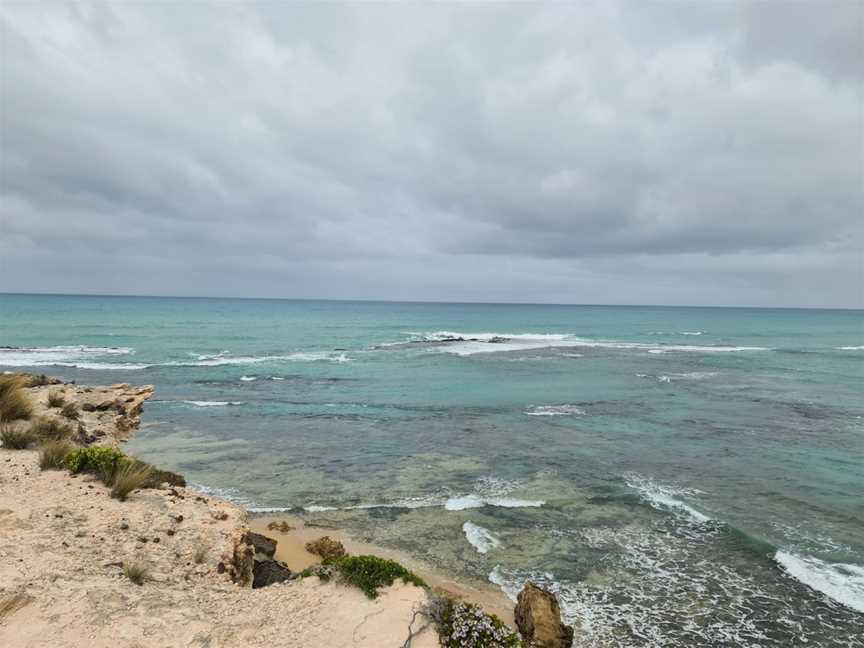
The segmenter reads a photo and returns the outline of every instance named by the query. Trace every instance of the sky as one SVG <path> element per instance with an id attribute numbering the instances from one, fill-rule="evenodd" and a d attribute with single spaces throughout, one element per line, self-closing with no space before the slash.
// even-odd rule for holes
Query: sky
<path id="1" fill-rule="evenodd" d="M 256 3 L 4 3 L 0 10 L 0 292 L 27 292 L 445 301 L 830 307 L 864 308 L 864 2 L 658 2 L 338 4 Z"/>

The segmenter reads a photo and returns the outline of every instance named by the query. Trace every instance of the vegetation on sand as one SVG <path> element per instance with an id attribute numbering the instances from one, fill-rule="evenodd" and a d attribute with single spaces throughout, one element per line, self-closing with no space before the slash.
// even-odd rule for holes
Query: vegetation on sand
<path id="1" fill-rule="evenodd" d="M 12 424 L 6 423 L 0 425 L 0 442 L 2 442 L 2 447 L 9 449 L 25 449 L 36 441 L 37 438 L 30 429 Z"/>
<path id="2" fill-rule="evenodd" d="M 0 375 L 0 422 L 21 419 L 29 419 L 32 414 L 32 404 L 28 395 L 25 390 L 26 381 L 23 377 L 15 375 Z"/>
<path id="3" fill-rule="evenodd" d="M 394 561 L 370 555 L 362 555 L 360 556 L 345 556 L 338 558 L 324 561 L 324 566 L 333 567 L 341 575 L 343 579 L 360 589 L 371 599 L 377 598 L 379 588 L 392 585 L 396 579 L 401 579 L 406 582 L 422 587 L 427 586 L 421 578 L 398 563 Z"/>
<path id="4" fill-rule="evenodd" d="M 64 405 L 61 410 L 61 415 L 70 420 L 78 420 L 80 416 L 80 413 L 76 404 L 72 402 L 69 402 Z"/>
<path id="5" fill-rule="evenodd" d="M 48 441 L 41 447 L 39 457 L 39 465 L 42 470 L 57 469 L 61 469 L 65 468 L 67 456 L 75 450 L 75 446 L 66 440 Z"/>
<path id="6" fill-rule="evenodd" d="M 460 601 L 440 597 L 432 599 L 425 612 L 434 622 L 439 635 L 440 645 L 444 648 L 521 648 L 523 643 L 517 634 L 495 615 L 487 614 L 478 606 Z"/>
<path id="7" fill-rule="evenodd" d="M 112 498 L 118 499 L 123 502 L 131 492 L 142 487 L 149 478 L 151 474 L 151 468 L 146 464 L 139 462 L 131 462 L 124 465 L 117 470 L 113 475 L 110 494 Z"/>
<path id="8" fill-rule="evenodd" d="M 39 441 L 44 442 L 64 440 L 72 436 L 73 432 L 73 428 L 68 423 L 64 423 L 53 417 L 49 416 L 45 416 L 39 418 L 32 422 L 30 428 L 33 434 Z"/>
<path id="9" fill-rule="evenodd" d="M 205 561 L 208 553 L 208 549 L 203 545 L 199 545 L 194 551 L 193 556 L 193 560 L 195 564 L 203 564 Z"/>
<path id="10" fill-rule="evenodd" d="M 148 574 L 148 568 L 144 565 L 140 563 L 130 563 L 124 564 L 123 569 L 124 575 L 131 581 L 137 585 L 142 585 L 147 578 Z"/>
<path id="11" fill-rule="evenodd" d="M 61 393 L 57 391 L 51 391 L 48 395 L 47 403 L 50 408 L 59 408 L 63 407 L 66 403 L 65 399 Z"/>

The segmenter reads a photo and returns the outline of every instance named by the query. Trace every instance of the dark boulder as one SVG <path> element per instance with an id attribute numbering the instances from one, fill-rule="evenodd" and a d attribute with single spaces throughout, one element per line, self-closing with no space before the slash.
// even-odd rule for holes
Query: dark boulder
<path id="1" fill-rule="evenodd" d="M 266 560 L 262 561 L 255 561 L 253 569 L 253 577 L 252 588 L 259 588 L 286 581 L 292 579 L 293 575 L 289 568 L 282 562 L 273 560 Z"/>
<path id="2" fill-rule="evenodd" d="M 250 531 L 244 535 L 244 541 L 254 547 L 256 561 L 272 560 L 276 552 L 277 541 L 261 534 Z"/>

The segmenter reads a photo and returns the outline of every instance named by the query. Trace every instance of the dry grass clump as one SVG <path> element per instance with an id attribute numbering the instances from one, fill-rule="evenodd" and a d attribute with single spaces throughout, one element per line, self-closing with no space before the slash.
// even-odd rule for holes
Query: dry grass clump
<path id="1" fill-rule="evenodd" d="M 25 449 L 29 446 L 37 441 L 36 435 L 28 428 L 19 426 L 12 424 L 6 423 L 0 425 L 0 441 L 5 449 Z"/>
<path id="2" fill-rule="evenodd" d="M 51 391 L 48 395 L 47 403 L 50 408 L 60 408 L 65 406 L 66 402 L 64 397 L 61 392 L 55 391 Z"/>
<path id="3" fill-rule="evenodd" d="M 61 410 L 61 415 L 70 420 L 78 420 L 80 416 L 80 413 L 76 404 L 71 402 L 64 405 Z"/>
<path id="4" fill-rule="evenodd" d="M 141 563 L 130 563 L 124 564 L 123 569 L 124 575 L 131 581 L 137 585 L 143 585 L 144 581 L 147 580 L 148 574 L 148 568 Z"/>
<path id="5" fill-rule="evenodd" d="M 152 470 L 148 465 L 138 462 L 133 462 L 121 466 L 114 474 L 111 486 L 110 496 L 121 501 L 125 501 L 127 496 L 133 491 L 143 486 L 151 476 Z"/>
<path id="6" fill-rule="evenodd" d="M 36 419 L 30 426 L 30 429 L 35 437 L 42 442 L 56 441 L 65 440 L 72 436 L 74 431 L 70 424 L 64 423 L 54 417 L 47 416 Z"/>
<path id="7" fill-rule="evenodd" d="M 30 603 L 33 599 L 29 595 L 22 593 L 16 593 L 14 594 L 0 595 L 0 621 Z"/>
<path id="8" fill-rule="evenodd" d="M 41 447 L 39 455 L 39 465 L 42 470 L 56 469 L 54 470 L 64 469 L 67 456 L 77 447 L 67 440 L 56 440 L 47 442 Z"/>
<path id="9" fill-rule="evenodd" d="M 32 404 L 28 395 L 25 390 L 26 382 L 21 376 L 13 375 L 2 375 L 0 378 L 0 421 L 10 421 L 20 419 L 29 419 L 32 414 Z"/>
<path id="10" fill-rule="evenodd" d="M 207 557 L 208 551 L 207 547 L 200 545 L 194 550 L 193 559 L 194 563 L 199 565 L 204 563 Z"/>

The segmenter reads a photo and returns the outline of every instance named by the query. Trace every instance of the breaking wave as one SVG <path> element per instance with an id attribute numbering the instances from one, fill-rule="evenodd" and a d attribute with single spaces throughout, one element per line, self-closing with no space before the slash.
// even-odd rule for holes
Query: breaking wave
<path id="1" fill-rule="evenodd" d="M 135 353 L 134 349 L 127 347 L 93 347 L 84 345 L 73 346 L 30 347 L 12 348 L 0 348 L 0 365 L 18 367 L 58 366 L 97 370 L 136 370 L 146 368 L 146 364 L 130 363 L 93 362 L 93 359 L 131 355 Z"/>
<path id="2" fill-rule="evenodd" d="M 183 400 L 182 403 L 192 405 L 198 407 L 208 407 L 231 406 L 239 406 L 245 403 L 238 401 L 203 401 L 187 400 Z"/>
<path id="3" fill-rule="evenodd" d="M 575 405 L 564 404 L 562 405 L 533 406 L 522 412 L 526 415 L 531 416 L 582 416 L 586 414 L 585 410 Z"/>
<path id="4" fill-rule="evenodd" d="M 487 529 L 472 522 L 466 521 L 462 528 L 467 541 L 475 548 L 478 553 L 485 554 L 491 550 L 500 546 L 500 540 Z"/>
<path id="5" fill-rule="evenodd" d="M 653 507 L 660 510 L 687 514 L 694 522 L 706 522 L 712 519 L 681 500 L 681 496 L 690 496 L 700 494 L 700 490 L 676 487 L 655 482 L 639 475 L 632 474 L 624 477 L 627 486 L 639 492 L 640 496 Z"/>
<path id="6" fill-rule="evenodd" d="M 829 563 L 812 556 L 803 556 L 779 549 L 774 558 L 791 577 L 854 610 L 864 613 L 864 566 L 839 563 Z"/>

